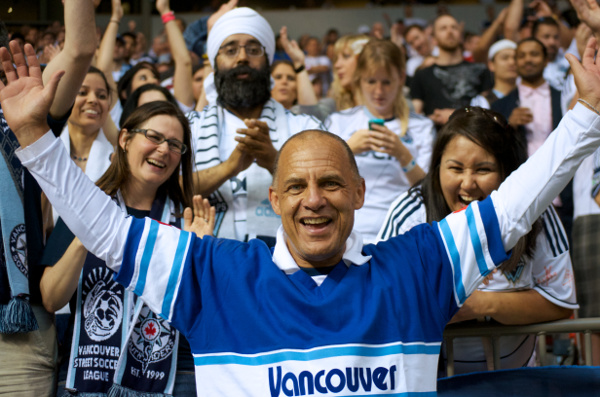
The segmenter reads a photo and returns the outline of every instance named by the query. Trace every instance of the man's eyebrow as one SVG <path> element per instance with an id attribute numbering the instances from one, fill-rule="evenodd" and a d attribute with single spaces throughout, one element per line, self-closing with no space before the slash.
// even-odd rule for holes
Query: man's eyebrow
<path id="1" fill-rule="evenodd" d="M 332 173 L 330 174 L 326 174 L 319 177 L 318 181 L 320 182 L 331 181 L 335 181 L 343 184 L 346 181 L 341 176 L 336 173 Z"/>
<path id="2" fill-rule="evenodd" d="M 300 177 L 293 177 L 293 176 L 283 181 L 284 185 L 296 184 L 305 182 L 305 179 Z"/>

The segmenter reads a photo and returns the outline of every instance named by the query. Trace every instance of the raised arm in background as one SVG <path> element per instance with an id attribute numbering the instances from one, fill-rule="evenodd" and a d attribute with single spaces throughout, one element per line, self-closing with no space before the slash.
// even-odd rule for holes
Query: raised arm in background
<path id="1" fill-rule="evenodd" d="M 478 44 L 472 54 L 475 62 L 487 63 L 488 58 L 487 57 L 489 49 L 494 42 L 497 41 L 498 36 L 502 31 L 504 27 L 508 10 L 508 8 L 503 8 L 500 12 L 496 18 L 488 28 L 484 31 Z"/>
<path id="2" fill-rule="evenodd" d="M 168 40 L 172 57 L 175 65 L 173 80 L 175 98 L 181 103 L 189 107 L 193 107 L 194 101 L 192 86 L 192 62 L 190 54 L 186 46 L 182 31 L 179 28 L 172 13 L 169 0 L 156 0 L 156 8 L 160 15 L 167 21 L 164 25 Z"/>
<path id="3" fill-rule="evenodd" d="M 297 100 L 299 105 L 315 105 L 319 102 L 315 93 L 306 68 L 304 68 L 298 73 L 296 73 L 297 95 Z M 283 26 L 280 30 L 280 39 L 284 50 L 291 60 L 295 70 L 305 65 L 305 55 L 295 40 L 289 40 L 287 33 L 287 27 Z"/>
<path id="4" fill-rule="evenodd" d="M 56 94 L 49 113 L 54 119 L 59 119 L 66 115 L 71 107 L 84 79 L 96 50 L 95 7 L 93 0 L 64 0 L 65 41 L 63 50 L 46 66 L 43 75 L 44 84 L 47 84 L 53 74 L 60 69 L 66 72 L 58 86 Z"/>
<path id="5" fill-rule="evenodd" d="M 523 18 L 524 4 L 524 0 L 512 0 L 507 8 L 507 14 L 505 19 L 503 32 L 504 34 L 504 38 L 509 39 L 513 41 L 518 42 L 520 38 L 519 35 L 519 29 Z"/>

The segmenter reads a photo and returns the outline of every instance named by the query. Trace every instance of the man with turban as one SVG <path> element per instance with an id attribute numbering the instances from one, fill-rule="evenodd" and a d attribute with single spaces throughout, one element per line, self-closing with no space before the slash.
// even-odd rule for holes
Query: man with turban
<path id="1" fill-rule="evenodd" d="M 250 8 L 241 7 L 227 12 L 216 21 L 209 34 L 206 45 L 207 54 L 214 71 L 214 76 L 209 76 L 205 84 L 209 105 L 200 112 L 192 112 L 189 116 L 196 153 L 195 161 L 197 172 L 196 192 L 206 197 L 210 195 L 211 203 L 218 209 L 214 235 L 243 241 L 249 238 L 259 238 L 273 246 L 276 232 L 281 220 L 273 211 L 267 197 L 268 188 L 271 184 L 274 162 L 277 151 L 290 136 L 302 130 L 320 128 L 320 122 L 311 116 L 295 115 L 285 110 L 281 104 L 270 98 L 270 67 L 275 51 L 275 40 L 273 31 L 266 19 Z"/>

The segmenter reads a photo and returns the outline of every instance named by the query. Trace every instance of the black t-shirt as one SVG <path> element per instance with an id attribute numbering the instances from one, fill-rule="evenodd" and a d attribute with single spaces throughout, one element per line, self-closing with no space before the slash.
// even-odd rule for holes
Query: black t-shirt
<path id="1" fill-rule="evenodd" d="M 447 66 L 432 65 L 416 72 L 410 83 L 410 90 L 411 98 L 422 100 L 424 104 L 423 111 L 426 115 L 430 115 L 436 109 L 452 108 L 454 109 L 469 106 L 471 99 L 480 93 L 493 87 L 493 82 L 491 74 L 485 65 L 481 63 L 472 63 L 464 61 L 458 64 Z"/>

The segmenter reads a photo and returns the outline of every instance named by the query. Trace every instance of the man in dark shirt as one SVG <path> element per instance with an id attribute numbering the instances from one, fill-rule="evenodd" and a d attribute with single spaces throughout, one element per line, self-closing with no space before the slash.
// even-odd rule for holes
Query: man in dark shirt
<path id="1" fill-rule="evenodd" d="M 445 124 L 454 109 L 465 106 L 469 106 L 471 99 L 481 92 L 491 89 L 493 85 L 490 73 L 485 64 L 469 63 L 463 59 L 461 43 L 462 39 L 459 25 L 455 18 L 449 15 L 442 15 L 435 20 L 433 26 L 433 35 L 438 45 L 439 55 L 435 64 L 416 72 L 410 86 L 413 105 L 417 113 L 423 113 L 429 117 L 439 126 Z"/>

